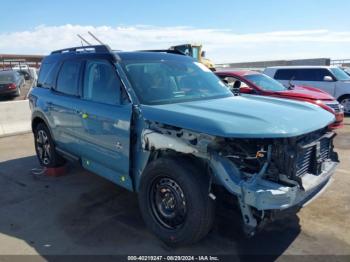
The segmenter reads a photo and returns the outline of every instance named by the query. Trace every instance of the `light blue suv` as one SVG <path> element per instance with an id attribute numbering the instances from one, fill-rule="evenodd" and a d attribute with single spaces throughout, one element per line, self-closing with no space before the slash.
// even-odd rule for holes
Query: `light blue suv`
<path id="1" fill-rule="evenodd" d="M 141 212 L 146 224 L 160 239 L 171 245 L 189 244 L 198 241 L 208 233 L 213 223 L 215 202 L 220 200 L 219 192 L 224 191 L 237 201 L 242 213 L 242 224 L 246 233 L 252 235 L 258 226 L 275 211 L 303 205 L 312 199 L 328 185 L 338 161 L 337 155 L 333 150 L 333 133 L 326 127 L 335 120 L 332 114 L 312 104 L 266 97 L 233 95 L 211 71 L 191 58 L 169 51 L 113 52 L 106 46 L 88 46 L 55 51 L 45 58 L 42 64 L 37 85 L 29 95 L 36 152 L 40 163 L 46 167 L 56 167 L 64 164 L 66 159 L 79 160 L 83 167 L 127 189 L 138 193 Z"/>

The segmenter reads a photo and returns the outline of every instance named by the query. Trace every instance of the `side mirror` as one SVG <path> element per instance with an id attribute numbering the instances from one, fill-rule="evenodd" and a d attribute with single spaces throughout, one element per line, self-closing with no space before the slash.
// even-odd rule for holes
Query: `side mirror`
<path id="1" fill-rule="evenodd" d="M 323 81 L 330 82 L 334 81 L 332 80 L 334 79 L 330 76 L 324 76 L 324 77 Z"/>
<path id="2" fill-rule="evenodd" d="M 246 86 L 244 87 L 240 87 L 240 93 L 244 93 L 249 94 L 254 93 L 254 89 L 250 87 Z"/>
<path id="3" fill-rule="evenodd" d="M 206 56 L 206 52 L 204 51 L 201 52 L 201 57 L 205 58 L 204 57 Z"/>

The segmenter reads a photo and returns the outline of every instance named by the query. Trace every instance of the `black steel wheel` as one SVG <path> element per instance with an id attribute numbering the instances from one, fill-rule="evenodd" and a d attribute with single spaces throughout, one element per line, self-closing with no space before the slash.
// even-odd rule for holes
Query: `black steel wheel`
<path id="1" fill-rule="evenodd" d="M 150 201 L 151 209 L 154 216 L 158 221 L 162 225 L 167 228 L 171 229 L 175 229 L 179 227 L 183 226 L 186 218 L 187 211 L 186 204 L 186 200 L 183 191 L 179 185 L 172 179 L 167 177 L 162 177 L 155 179 L 152 184 L 149 197 Z"/>
<path id="2" fill-rule="evenodd" d="M 205 237 L 212 227 L 214 216 L 214 202 L 209 196 L 209 178 L 204 171 L 199 168 L 186 158 L 176 158 L 165 157 L 151 162 L 145 169 L 142 175 L 138 196 L 141 213 L 146 224 L 153 233 L 168 245 L 175 246 L 184 245 L 194 243 Z"/>

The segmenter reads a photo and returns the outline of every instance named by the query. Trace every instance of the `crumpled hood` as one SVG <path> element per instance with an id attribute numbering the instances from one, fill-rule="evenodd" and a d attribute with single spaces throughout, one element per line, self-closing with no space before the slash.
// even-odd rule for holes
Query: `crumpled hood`
<path id="1" fill-rule="evenodd" d="M 244 96 L 238 96 L 216 99 L 161 105 L 141 105 L 142 114 L 145 119 L 194 131 L 222 137 L 256 138 L 293 137 L 314 131 L 325 127 L 334 121 L 334 115 L 319 107 L 310 103 L 259 96 L 249 95 Z"/>
<path id="2" fill-rule="evenodd" d="M 300 98 L 318 100 L 335 100 L 331 95 L 318 89 L 310 87 L 302 86 L 295 86 L 294 89 L 282 91 L 276 91 L 277 94 L 283 97 L 290 98 Z"/>

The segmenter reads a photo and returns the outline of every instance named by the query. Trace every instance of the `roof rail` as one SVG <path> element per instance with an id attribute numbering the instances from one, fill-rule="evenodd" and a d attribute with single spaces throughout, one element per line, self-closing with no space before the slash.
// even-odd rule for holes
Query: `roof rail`
<path id="1" fill-rule="evenodd" d="M 184 53 L 178 50 L 163 49 L 160 49 L 156 50 L 140 50 L 137 52 L 153 52 L 168 53 L 181 55 L 185 55 Z"/>
<path id="2" fill-rule="evenodd" d="M 111 54 L 116 61 L 117 61 L 121 60 L 119 56 L 111 50 L 111 48 L 107 45 L 92 45 L 90 46 L 84 46 L 74 47 L 63 49 L 57 50 L 50 53 L 53 54 L 61 54 L 73 52 L 78 53 L 104 53 Z"/>

